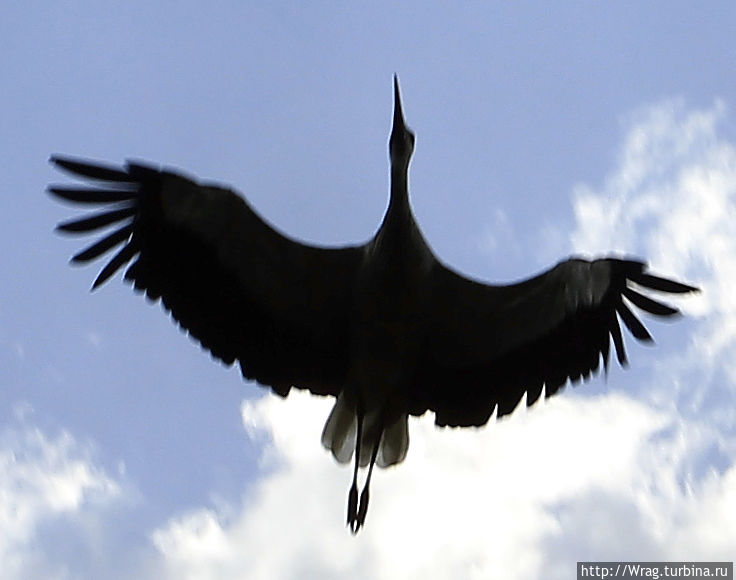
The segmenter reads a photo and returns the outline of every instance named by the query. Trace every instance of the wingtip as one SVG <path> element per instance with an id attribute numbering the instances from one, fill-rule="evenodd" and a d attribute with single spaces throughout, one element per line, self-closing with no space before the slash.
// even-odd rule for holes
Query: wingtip
<path id="1" fill-rule="evenodd" d="M 58 154 L 50 154 L 48 161 L 53 165 L 65 169 L 66 165 L 78 163 L 83 162 L 82 158 L 75 158 L 70 156 L 66 156 Z"/>
<path id="2" fill-rule="evenodd" d="M 131 181 L 130 175 L 124 169 L 104 163 L 80 158 L 69 157 L 65 157 L 57 155 L 52 155 L 49 161 L 58 168 L 71 174 L 78 178 L 85 178 L 97 181 L 123 183 L 127 183 Z"/>
<path id="3" fill-rule="evenodd" d="M 701 289 L 698 287 L 692 286 L 687 284 L 679 283 L 677 284 L 679 284 L 681 288 L 679 291 L 674 293 L 700 293 Z"/>
<path id="4" fill-rule="evenodd" d="M 700 292 L 699 288 L 667 278 L 645 272 L 637 276 L 632 276 L 630 279 L 635 283 L 650 289 L 662 292 L 677 294 L 683 294 L 687 293 Z"/>

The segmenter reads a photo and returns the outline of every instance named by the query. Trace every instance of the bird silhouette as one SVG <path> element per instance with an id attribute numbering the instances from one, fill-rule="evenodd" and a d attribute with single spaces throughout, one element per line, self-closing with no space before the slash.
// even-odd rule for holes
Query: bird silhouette
<path id="1" fill-rule="evenodd" d="M 477 426 L 511 413 L 526 393 L 526 405 L 555 394 L 568 381 L 586 380 L 602 365 L 608 367 L 611 341 L 620 365 L 627 361 L 619 320 L 639 342 L 653 340 L 629 305 L 656 316 L 671 317 L 679 311 L 644 295 L 646 290 L 678 294 L 696 291 L 695 287 L 650 274 L 642 261 L 612 257 L 598 259 L 568 258 L 545 272 L 518 283 L 497 286 L 464 277 L 441 262 L 431 250 L 413 216 L 408 193 L 408 170 L 416 139 L 404 122 L 398 79 L 394 75 L 394 115 L 390 139 L 391 183 L 388 209 L 375 235 L 363 244 L 330 248 L 303 244 L 278 232 L 258 215 L 243 198 L 227 187 L 199 182 L 178 172 L 132 161 L 118 168 L 84 160 L 53 155 L 51 161 L 59 168 L 91 183 L 86 186 L 50 186 L 50 194 L 73 203 L 103 206 L 105 211 L 59 224 L 59 231 L 81 235 L 114 226 L 99 241 L 73 256 L 72 262 L 89 262 L 121 245 L 93 282 L 96 289 L 125 265 L 124 279 L 154 302 L 160 300 L 176 321 L 217 358 L 228 365 L 238 362 L 244 378 L 267 386 L 283 397 L 294 387 L 337 399 L 323 429 L 322 442 L 342 464 L 354 459 L 353 478 L 348 497 L 347 523 L 354 534 L 365 523 L 370 481 L 375 463 L 382 467 L 401 463 L 409 449 L 408 416 L 433 411 L 440 426 Z M 358 471 L 368 467 L 362 494 L 358 495 Z"/>

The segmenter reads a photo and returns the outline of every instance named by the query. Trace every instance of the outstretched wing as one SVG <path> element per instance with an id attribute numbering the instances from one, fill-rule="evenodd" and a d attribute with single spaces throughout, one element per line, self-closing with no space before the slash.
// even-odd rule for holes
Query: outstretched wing
<path id="1" fill-rule="evenodd" d="M 117 168 L 66 158 L 52 157 L 53 164 L 93 184 L 88 188 L 53 186 L 48 189 L 55 196 L 74 203 L 103 205 L 104 211 L 62 223 L 58 227 L 59 231 L 84 235 L 106 227 L 117 227 L 72 258 L 73 262 L 89 262 L 122 245 L 102 269 L 92 287 L 100 286 L 126 264 L 125 279 L 154 302 L 160 299 L 179 324 L 215 356 L 229 365 L 237 360 L 245 377 L 270 386 L 279 394 L 286 395 L 291 386 L 309 389 L 312 393 L 338 395 L 346 374 L 350 300 L 362 252 L 362 247 L 320 248 L 302 244 L 281 235 L 260 218 L 239 195 L 223 187 L 200 184 L 178 173 L 136 163 Z"/>
<path id="2" fill-rule="evenodd" d="M 526 392 L 528 406 L 537 401 L 544 387 L 547 398 L 555 393 L 568 381 L 586 379 L 599 368 L 601 359 L 607 369 L 611 339 L 620 365 L 626 365 L 627 360 L 619 319 L 638 341 L 651 342 L 652 337 L 630 308 L 631 304 L 648 313 L 662 317 L 671 317 L 679 311 L 646 296 L 644 289 L 676 294 L 697 291 L 694 287 L 648 274 L 642 262 L 610 258 L 597 260 L 569 259 L 542 274 L 520 283 L 506 286 L 487 285 L 464 278 L 438 263 L 431 278 L 431 310 L 427 318 L 427 337 L 422 360 L 412 388 L 411 412 L 418 415 L 428 409 L 435 411 L 438 425 L 466 426 L 484 424 L 496 408 L 498 417 L 512 412 Z"/>

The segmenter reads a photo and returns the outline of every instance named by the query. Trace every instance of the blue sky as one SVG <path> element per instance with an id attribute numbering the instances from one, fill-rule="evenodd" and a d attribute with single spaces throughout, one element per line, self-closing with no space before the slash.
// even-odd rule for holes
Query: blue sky
<path id="1" fill-rule="evenodd" d="M 577 560 L 732 560 L 736 551 L 736 382 L 736 240 L 732 234 L 736 211 L 736 6 L 731 2 L 564 2 L 383 3 L 349 9 L 339 3 L 96 2 L 7 2 L 1 19 L 0 213 L 3 217 L 0 298 L 0 555 L 6 578 L 389 578 L 570 578 Z M 93 294 L 87 292 L 97 270 L 66 265 L 81 240 L 59 238 L 51 230 L 74 210 L 52 202 L 43 192 L 47 184 L 64 180 L 46 164 L 51 152 L 115 161 L 143 158 L 235 186 L 273 225 L 306 241 L 325 243 L 360 242 L 372 235 L 387 205 L 387 142 L 392 110 L 391 74 L 400 75 L 407 121 L 418 137 L 411 173 L 412 200 L 419 223 L 438 256 L 458 270 L 493 282 L 529 276 L 572 253 L 624 252 L 647 258 L 654 270 L 702 285 L 703 295 L 678 302 L 687 316 L 674 324 L 649 322 L 657 347 L 629 346 L 632 365 L 480 430 L 439 430 L 429 415 L 410 424 L 412 442 L 406 463 L 375 476 L 367 527 L 354 539 L 342 525 L 350 470 L 337 466 L 318 441 L 330 402 L 298 394 L 281 401 L 210 360 L 163 315 L 115 279 Z"/>

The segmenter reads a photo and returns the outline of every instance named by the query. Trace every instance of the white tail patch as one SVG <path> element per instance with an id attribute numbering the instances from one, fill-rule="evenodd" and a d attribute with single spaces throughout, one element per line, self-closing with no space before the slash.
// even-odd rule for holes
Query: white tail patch
<path id="1" fill-rule="evenodd" d="M 408 418 L 406 414 L 401 415 L 394 423 L 381 431 L 379 422 L 380 412 L 371 412 L 364 416 L 362 429 L 360 457 L 360 467 L 366 467 L 370 461 L 376 437 L 381 435 L 381 440 L 376 462 L 379 467 L 386 467 L 402 462 L 406 456 L 409 444 L 408 427 Z M 335 459 L 340 463 L 347 463 L 352 459 L 356 444 L 357 426 L 357 417 L 354 408 L 346 402 L 344 393 L 340 393 L 326 422 L 321 438 L 323 446 L 332 452 Z"/>
<path id="2" fill-rule="evenodd" d="M 353 409 L 352 410 L 345 400 L 344 392 L 340 392 L 333 408 L 325 424 L 322 435 L 321 440 L 324 447 L 332 452 L 335 459 L 340 463 L 349 463 L 354 451 L 357 428 L 357 418 Z"/>
<path id="3" fill-rule="evenodd" d="M 377 459 L 377 463 L 379 467 L 387 467 L 402 462 L 406 456 L 409 444 L 408 423 L 408 416 L 403 413 L 394 423 L 384 430 Z"/>

